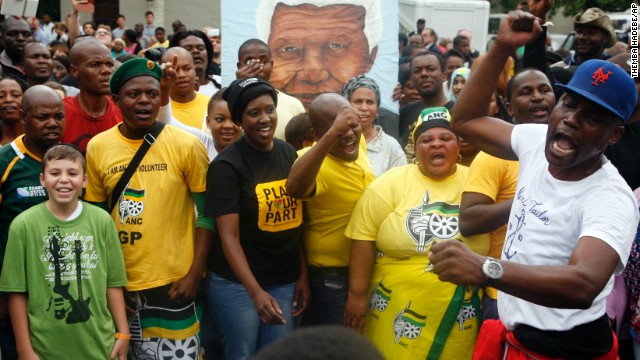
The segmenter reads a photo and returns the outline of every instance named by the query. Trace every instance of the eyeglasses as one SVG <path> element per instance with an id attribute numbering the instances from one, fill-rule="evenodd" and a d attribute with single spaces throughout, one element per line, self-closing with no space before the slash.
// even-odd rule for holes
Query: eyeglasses
<path id="1" fill-rule="evenodd" d="M 106 31 L 96 31 L 95 34 L 96 36 L 101 35 L 111 35 L 111 33 Z"/>

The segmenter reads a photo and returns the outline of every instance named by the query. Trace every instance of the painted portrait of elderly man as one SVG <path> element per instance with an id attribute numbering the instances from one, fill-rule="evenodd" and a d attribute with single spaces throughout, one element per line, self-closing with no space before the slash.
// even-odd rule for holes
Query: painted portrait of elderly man
<path id="1" fill-rule="evenodd" d="M 255 14 L 258 37 L 268 44 L 272 55 L 273 69 L 270 81 L 275 87 L 301 100 L 306 107 L 318 94 L 328 92 L 339 93 L 345 83 L 355 76 L 368 73 L 372 68 L 377 55 L 383 27 L 379 0 L 261 0 Z"/>

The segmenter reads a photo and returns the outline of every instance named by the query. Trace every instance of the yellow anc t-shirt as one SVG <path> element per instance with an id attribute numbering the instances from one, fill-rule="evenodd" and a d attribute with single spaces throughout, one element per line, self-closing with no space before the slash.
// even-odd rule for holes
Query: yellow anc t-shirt
<path id="1" fill-rule="evenodd" d="M 353 215 L 345 233 L 350 239 L 376 241 L 376 246 L 383 251 L 385 255 L 397 258 L 405 258 L 412 255 L 426 255 L 433 241 L 458 239 L 478 254 L 487 255 L 489 248 L 489 237 L 485 235 L 463 237 L 458 231 L 458 219 L 462 190 L 467 180 L 469 168 L 458 164 L 456 173 L 443 180 L 435 180 L 425 176 L 419 171 L 418 166 L 413 164 L 394 169 L 375 180 L 362 196 L 362 200 L 354 210 Z"/>
<path id="2" fill-rule="evenodd" d="M 350 240 L 345 237 L 344 232 L 356 204 L 361 195 L 370 183 L 375 179 L 375 175 L 368 161 L 365 139 L 361 136 L 358 157 L 354 162 L 347 162 L 327 154 L 317 175 L 315 192 L 313 197 L 304 201 L 304 232 L 303 239 L 307 257 L 307 261 L 310 266 L 323 267 L 348 267 L 349 255 L 351 245 Z M 306 148 L 298 151 L 298 159 L 310 149 Z"/>
<path id="3" fill-rule="evenodd" d="M 127 289 L 133 291 L 159 287 L 173 282 L 185 276 L 192 264 L 194 253 L 195 212 L 192 192 L 204 192 L 206 188 L 206 176 L 208 165 L 208 156 L 202 143 L 194 136 L 172 126 L 166 126 L 150 148 L 117 202 L 111 214 L 117 228 L 124 256 L 128 282 Z M 84 199 L 91 202 L 103 202 L 108 201 L 118 181 L 143 140 L 133 140 L 124 138 L 116 126 L 92 138 L 87 147 L 87 172 L 89 180 L 86 189 Z"/>
<path id="4" fill-rule="evenodd" d="M 492 199 L 497 204 L 513 198 L 516 191 L 519 168 L 519 161 L 506 160 L 492 156 L 484 152 L 479 152 L 470 167 L 469 179 L 464 189 L 464 192 L 472 192 L 482 194 Z M 490 233 L 490 249 L 488 255 L 496 259 L 500 259 L 506 233 L 507 223 Z M 486 288 L 487 294 L 493 299 L 497 299 L 497 290 L 493 288 Z"/>
<path id="5" fill-rule="evenodd" d="M 468 168 L 459 165 L 456 172 L 445 179 L 435 180 L 424 176 L 414 164 L 391 169 L 373 182 L 359 200 L 345 233 L 348 238 L 363 241 L 374 241 L 376 248 L 375 264 L 371 275 L 368 294 L 370 303 L 364 333 L 388 359 L 470 359 L 479 327 L 480 301 L 477 288 L 460 286 L 441 281 L 430 269 L 428 255 L 431 246 L 434 242 L 447 241 L 461 241 L 477 253 L 485 256 L 489 249 L 489 235 L 464 237 L 459 233 L 458 223 L 461 195 L 468 173 Z M 433 355 L 433 343 L 445 343 L 441 354 Z"/>
<path id="6" fill-rule="evenodd" d="M 205 117 L 207 113 L 207 106 L 210 98 L 203 94 L 196 92 L 196 96 L 194 100 L 186 103 L 181 103 L 171 100 L 172 115 L 181 122 L 186 125 L 199 129 L 206 129 Z"/>

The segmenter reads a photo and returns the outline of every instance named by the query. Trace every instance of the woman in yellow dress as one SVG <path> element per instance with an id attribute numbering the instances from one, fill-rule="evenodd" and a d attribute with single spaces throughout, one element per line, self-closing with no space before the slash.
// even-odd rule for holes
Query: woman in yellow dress
<path id="1" fill-rule="evenodd" d="M 459 157 L 459 140 L 450 128 L 448 111 L 444 107 L 424 109 L 420 117 L 421 123 L 414 130 L 416 164 L 392 169 L 371 183 L 357 204 L 345 234 L 352 239 L 348 300 L 345 309 L 345 324 L 364 333 L 388 359 L 471 359 L 481 319 L 480 301 L 477 288 L 462 287 L 440 281 L 432 272 L 427 255 L 432 244 L 438 241 L 458 240 L 463 242 L 480 254 L 486 255 L 489 249 L 489 235 L 463 237 L 458 231 L 458 219 L 461 194 L 468 175 L 468 168 L 457 164 Z"/>

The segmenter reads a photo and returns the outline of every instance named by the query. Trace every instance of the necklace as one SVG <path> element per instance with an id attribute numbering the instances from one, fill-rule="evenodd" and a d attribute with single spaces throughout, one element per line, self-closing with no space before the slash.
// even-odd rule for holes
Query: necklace
<path id="1" fill-rule="evenodd" d="M 101 103 L 101 108 L 96 112 L 91 112 L 83 103 L 81 96 L 81 92 L 77 94 L 78 98 L 78 101 L 81 108 L 86 114 L 95 119 L 96 119 L 104 115 L 107 109 L 108 105 L 108 101 L 104 101 L 107 103 L 103 105 Z"/>

